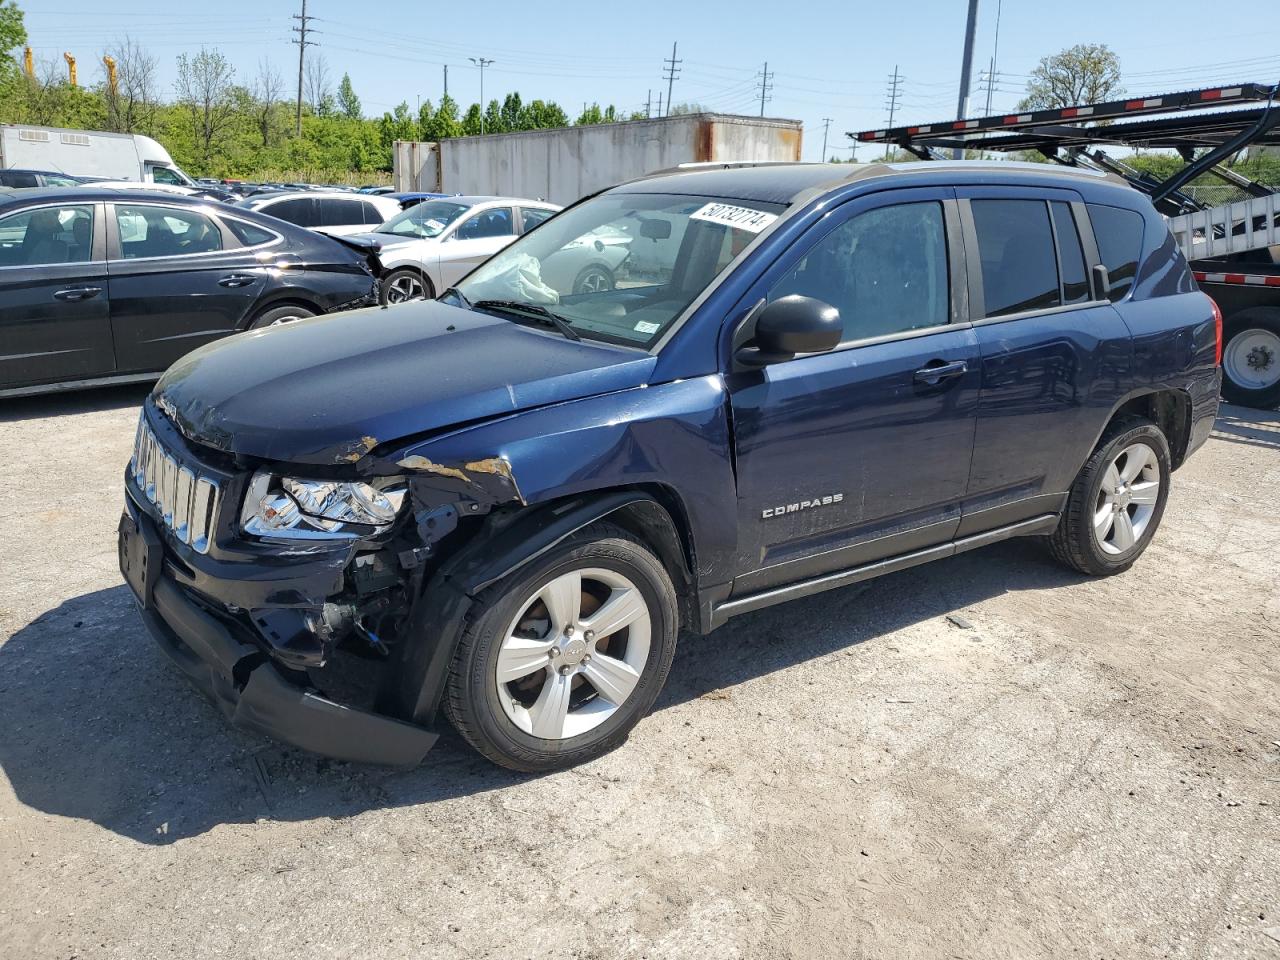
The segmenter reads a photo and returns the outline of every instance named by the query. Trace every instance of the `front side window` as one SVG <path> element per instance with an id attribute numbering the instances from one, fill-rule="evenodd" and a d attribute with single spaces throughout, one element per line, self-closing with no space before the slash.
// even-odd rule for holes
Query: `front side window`
<path id="1" fill-rule="evenodd" d="M 170 185 L 183 186 L 187 185 L 183 179 L 174 171 L 166 167 L 157 166 L 151 168 L 152 181 L 156 183 Z"/>
<path id="2" fill-rule="evenodd" d="M 93 226 L 93 207 L 89 205 L 66 205 L 45 207 L 13 214 L 0 219 L 0 266 L 38 266 L 88 262 L 91 258 Z"/>
<path id="3" fill-rule="evenodd" d="M 527 304 L 553 314 L 579 336 L 641 347 L 655 343 L 705 288 L 785 209 L 782 204 L 706 196 L 610 192 L 561 212 L 502 250 L 457 286 L 465 300 L 483 310 L 484 301 L 503 303 L 504 316 L 514 317 L 509 304 Z"/>
<path id="4" fill-rule="evenodd" d="M 440 235 L 453 223 L 471 209 L 471 205 L 445 200 L 433 200 L 417 204 L 386 221 L 376 232 L 421 239 L 433 238 Z"/>
<path id="5" fill-rule="evenodd" d="M 458 227 L 455 233 L 456 240 L 480 239 L 507 236 L 514 234 L 514 222 L 511 207 L 499 207 L 485 210 L 469 218 Z"/>
<path id="6" fill-rule="evenodd" d="M 838 308 L 844 324 L 844 340 L 858 340 L 947 324 L 950 316 L 949 276 L 945 224 L 942 206 L 935 201 L 880 207 L 853 216 L 816 243 L 796 266 L 770 290 L 769 301 L 793 294 L 811 297 Z"/>
<path id="7" fill-rule="evenodd" d="M 971 206 L 978 242 L 987 318 L 1049 308 L 1061 304 L 1055 248 L 1048 207 L 1044 200 L 972 200 Z"/>
<path id="8" fill-rule="evenodd" d="M 1131 210 L 1096 204 L 1087 204 L 1101 258 L 1108 271 L 1110 286 L 1109 298 L 1113 303 L 1123 298 L 1132 287 L 1141 255 L 1144 223 L 1141 215 Z"/>
<path id="9" fill-rule="evenodd" d="M 131 205 L 116 204 L 116 218 L 121 254 L 124 259 L 179 256 L 211 252 L 222 249 L 221 234 L 216 224 L 208 217 L 194 209 L 165 207 L 154 205 Z"/>

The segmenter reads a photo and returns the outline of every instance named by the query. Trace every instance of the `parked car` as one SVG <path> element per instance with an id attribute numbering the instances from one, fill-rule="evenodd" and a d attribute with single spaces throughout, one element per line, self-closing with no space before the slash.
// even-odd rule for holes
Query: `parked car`
<path id="1" fill-rule="evenodd" d="M 0 185 L 12 188 L 77 186 L 81 183 L 81 179 L 58 172 L 31 170 L 9 169 L 0 169 Z"/>
<path id="2" fill-rule="evenodd" d="M 480 263 L 560 209 L 556 205 L 513 198 L 457 196 L 431 200 L 415 205 L 393 217 L 370 233 L 355 235 L 379 243 L 379 258 L 383 265 L 381 297 L 384 304 L 435 296 L 449 287 Z"/>
<path id="3" fill-rule="evenodd" d="M 427 200 L 444 198 L 450 195 L 440 193 L 420 192 L 387 192 L 380 195 L 388 196 L 400 202 L 402 209 L 407 209 Z"/>
<path id="4" fill-rule="evenodd" d="M 378 195 L 394 193 L 396 187 L 388 185 L 369 185 L 358 188 L 356 192 L 367 195 Z"/>
<path id="5" fill-rule="evenodd" d="M 441 298 L 384 309 L 377 324 L 356 313 L 209 345 L 172 368 L 143 406 L 120 531 L 121 568 L 156 639 L 236 724 L 337 758 L 413 764 L 432 746 L 441 708 L 467 743 L 497 763 L 532 772 L 564 768 L 618 746 L 660 693 L 681 627 L 708 633 L 734 616 L 1018 536 L 1045 537 L 1058 560 L 1086 575 L 1111 575 L 1131 567 L 1155 536 L 1175 470 L 1210 436 L 1219 400 L 1222 323 L 1149 200 L 1115 178 L 1046 165 L 974 162 L 955 164 L 794 165 L 684 171 L 623 184 L 577 204 L 506 247 Z M 587 234 L 631 229 L 671 252 L 664 271 L 644 283 L 582 293 L 548 284 L 539 267 Z M 1101 255 L 1095 226 L 1117 210 L 1143 228 Z"/>
<path id="6" fill-rule="evenodd" d="M 381 224 L 400 212 L 400 204 L 394 200 L 378 196 L 362 196 L 332 191 L 286 191 L 255 195 L 239 202 L 240 206 L 276 217 L 298 226 L 317 229 L 333 235 L 366 232 L 371 225 Z"/>
<path id="7" fill-rule="evenodd" d="M 0 395 L 28 394 L 108 383 L 152 379 L 189 350 L 230 333 L 375 302 L 376 259 L 365 244 L 357 248 L 250 211 L 185 197 L 96 187 L 60 187 L 0 193 Z"/>

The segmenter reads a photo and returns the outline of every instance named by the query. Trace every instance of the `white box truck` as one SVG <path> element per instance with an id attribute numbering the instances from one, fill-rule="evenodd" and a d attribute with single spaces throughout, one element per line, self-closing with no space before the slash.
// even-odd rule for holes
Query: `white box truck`
<path id="1" fill-rule="evenodd" d="M 64 129 L 4 123 L 0 128 L 0 169 L 50 172 L 101 179 L 135 181 L 176 186 L 196 187 L 191 178 L 179 169 L 163 146 L 153 139 L 143 135 Z"/>

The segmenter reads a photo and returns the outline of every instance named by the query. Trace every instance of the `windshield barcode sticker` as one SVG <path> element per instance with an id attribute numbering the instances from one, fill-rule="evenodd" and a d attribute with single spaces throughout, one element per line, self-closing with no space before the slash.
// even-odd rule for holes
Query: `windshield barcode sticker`
<path id="1" fill-rule="evenodd" d="M 692 214 L 689 218 L 712 222 L 754 233 L 762 232 L 778 218 L 775 214 L 718 202 L 710 202 Z"/>
<path id="2" fill-rule="evenodd" d="M 640 321 L 635 324 L 634 331 L 645 334 L 651 334 L 657 332 L 660 328 L 661 324 L 649 321 Z"/>

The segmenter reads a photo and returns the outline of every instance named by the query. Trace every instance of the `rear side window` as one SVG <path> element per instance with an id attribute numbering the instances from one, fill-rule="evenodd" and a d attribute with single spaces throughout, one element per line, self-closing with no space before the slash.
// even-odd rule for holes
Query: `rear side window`
<path id="1" fill-rule="evenodd" d="M 267 205 L 261 208 L 261 212 L 280 218 L 299 226 L 310 227 L 318 225 L 315 219 L 313 198 L 294 198 Z"/>
<path id="2" fill-rule="evenodd" d="M 1110 284 L 1109 298 L 1113 303 L 1123 298 L 1132 287 L 1141 255 L 1144 223 L 1141 215 L 1131 210 L 1096 204 L 1087 204 L 1102 262 L 1107 267 Z"/>
<path id="3" fill-rule="evenodd" d="M 844 323 L 844 340 L 859 340 L 949 323 L 949 289 L 946 238 L 942 206 L 928 201 L 872 209 L 852 217 L 814 245 L 791 271 L 778 281 L 768 295 L 771 301 L 791 294 L 811 297 L 837 307 Z"/>
<path id="4" fill-rule="evenodd" d="M 319 199 L 319 207 L 318 226 L 345 226 L 365 223 L 361 202 L 354 200 L 328 199 Z"/>
<path id="5" fill-rule="evenodd" d="M 972 200 L 971 207 L 978 240 L 986 313 L 987 318 L 1053 307 L 1061 303 L 1054 240 L 1049 215 L 1049 205 L 1042 200 Z"/>
<path id="6" fill-rule="evenodd" d="M 0 184 L 14 188 L 35 187 L 39 185 L 38 177 L 32 173 L 0 171 Z"/>
<path id="7" fill-rule="evenodd" d="M 522 227 L 522 232 L 527 232 L 543 222 L 551 216 L 555 211 L 544 209 L 526 207 L 521 209 Z"/>
<path id="8" fill-rule="evenodd" d="M 1079 234 L 1070 205 L 1060 201 L 1055 201 L 1050 204 L 1053 223 L 1057 243 L 1062 282 L 1062 295 L 1064 304 L 1082 303 L 1092 299 Z"/>
<path id="9" fill-rule="evenodd" d="M 365 201 L 360 201 L 363 211 L 363 223 L 369 225 L 379 225 L 389 218 L 383 216 L 375 204 Z"/>
<path id="10" fill-rule="evenodd" d="M 232 218 L 226 218 L 224 222 L 244 246 L 256 246 L 270 242 L 276 238 L 276 234 L 255 225 Z"/>
<path id="11" fill-rule="evenodd" d="M 222 246 L 221 235 L 215 223 L 207 216 L 191 208 L 176 208 L 148 205 L 129 206 L 117 203 L 115 210 L 121 254 L 125 259 L 191 255 L 220 250 Z"/>

